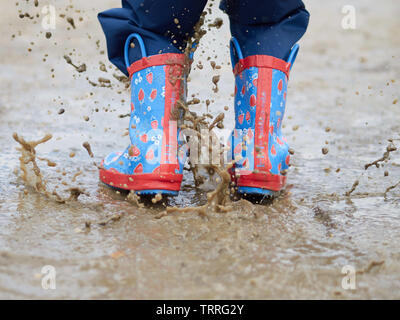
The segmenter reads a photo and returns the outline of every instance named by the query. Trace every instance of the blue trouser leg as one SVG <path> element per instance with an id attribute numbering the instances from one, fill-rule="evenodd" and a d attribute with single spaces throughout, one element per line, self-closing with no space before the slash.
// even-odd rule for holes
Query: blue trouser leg
<path id="1" fill-rule="evenodd" d="M 107 43 L 108 54 L 110 61 L 116 65 L 119 69 L 127 75 L 123 54 L 124 43 L 127 37 L 132 33 L 137 33 L 141 35 L 144 41 L 148 55 L 153 55 L 163 53 L 181 53 L 185 48 L 185 40 L 192 34 L 193 28 L 199 19 L 202 12 L 208 0 L 122 0 L 122 8 L 111 9 L 100 13 L 98 17 L 106 37 Z M 129 52 L 129 61 L 133 62 L 141 58 L 139 49 L 134 49 Z"/>
<path id="2" fill-rule="evenodd" d="M 241 47 L 244 57 L 252 55 L 270 55 L 285 60 L 287 59 L 291 48 L 303 35 L 307 29 L 309 18 L 309 14 L 306 10 L 301 0 L 222 0 L 219 8 L 229 15 L 231 33 L 238 41 Z"/>
<path id="3" fill-rule="evenodd" d="M 99 19 L 106 36 L 109 59 L 123 72 L 127 75 L 123 55 L 123 46 L 128 35 L 135 32 L 140 34 L 143 38 L 149 55 L 164 53 L 178 53 L 183 51 L 187 37 L 191 34 L 208 0 L 122 0 L 122 8 L 110 9 L 99 14 Z M 241 45 L 244 57 L 257 54 L 271 55 L 278 58 L 286 59 L 292 46 L 300 39 L 305 32 L 308 24 L 309 15 L 301 0 L 222 0 L 220 8 L 229 15 L 231 32 Z M 130 61 L 135 61 L 141 58 L 139 50 L 132 49 L 130 53 Z"/>

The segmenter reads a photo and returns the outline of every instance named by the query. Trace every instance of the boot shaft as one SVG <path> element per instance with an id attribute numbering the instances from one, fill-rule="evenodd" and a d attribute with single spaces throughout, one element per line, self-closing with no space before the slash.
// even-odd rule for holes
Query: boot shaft
<path id="1" fill-rule="evenodd" d="M 143 58 L 127 66 L 131 83 L 131 113 L 129 129 L 130 140 L 132 145 L 129 154 L 129 160 L 134 161 L 140 160 L 140 170 L 144 173 L 154 172 L 157 168 L 160 172 L 169 172 L 180 171 L 184 161 L 184 156 L 178 162 L 177 155 L 178 149 L 182 142 L 178 140 L 178 122 L 181 116 L 177 111 L 177 101 L 186 99 L 186 70 L 188 66 L 188 60 L 184 54 L 168 53 L 147 57 L 143 45 L 142 50 Z M 128 37 L 127 43 L 131 41 Z"/>
<path id="2" fill-rule="evenodd" d="M 125 61 L 131 83 L 131 112 L 129 129 L 130 145 L 124 151 L 111 153 L 101 162 L 100 180 L 107 185 L 118 189 L 133 190 L 142 194 L 177 194 L 183 177 L 182 173 L 186 155 L 184 147 L 178 150 L 183 141 L 178 128 L 178 122 L 180 115 L 177 111 L 177 103 L 179 99 L 184 100 L 186 95 L 186 71 L 189 65 L 185 55 L 169 53 L 147 57 L 143 41 L 139 34 L 133 34 L 128 37 L 125 46 Z M 137 39 L 143 58 L 130 64 L 128 60 L 128 50 L 133 39 Z"/>
<path id="3" fill-rule="evenodd" d="M 281 173 L 288 168 L 289 160 L 288 146 L 286 140 L 282 135 L 281 128 L 285 111 L 287 86 L 290 70 L 298 51 L 297 45 L 293 48 L 288 61 L 265 55 L 256 55 L 243 58 L 239 45 L 236 40 L 232 38 L 231 47 L 231 53 L 233 70 L 235 77 L 235 127 L 232 134 L 231 145 L 232 158 L 235 162 L 235 175 L 242 183 L 260 185 L 260 187 L 275 190 L 281 189 L 287 178 Z M 267 187 L 264 182 L 272 177 L 275 183 L 269 182 Z M 258 180 L 262 182 L 254 182 Z"/>

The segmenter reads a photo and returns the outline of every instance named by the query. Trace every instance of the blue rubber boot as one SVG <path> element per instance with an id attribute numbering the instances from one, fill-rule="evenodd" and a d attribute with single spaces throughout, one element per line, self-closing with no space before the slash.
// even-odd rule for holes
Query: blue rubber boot
<path id="1" fill-rule="evenodd" d="M 117 189 L 132 190 L 140 194 L 157 194 L 176 195 L 179 191 L 183 175 L 183 167 L 187 154 L 177 123 L 180 116 L 176 109 L 178 99 L 186 99 L 186 69 L 188 65 L 188 60 L 184 54 L 166 53 L 147 57 L 145 48 L 142 38 L 137 34 L 131 34 L 127 39 L 125 45 L 125 63 L 129 73 L 131 84 L 131 113 L 129 130 L 130 144 L 124 151 L 111 153 L 102 161 L 99 175 L 102 182 L 109 186 Z M 128 50 L 133 39 L 136 39 L 140 46 L 142 58 L 129 65 L 128 56 Z"/>
<path id="2" fill-rule="evenodd" d="M 268 55 L 255 55 L 244 58 L 237 40 L 232 37 L 231 44 L 231 55 L 235 78 L 235 127 L 228 142 L 230 149 L 228 157 L 235 162 L 231 172 L 232 179 L 236 186 L 239 193 L 249 195 L 274 196 L 283 188 L 286 182 L 286 171 L 289 166 L 290 155 L 288 151 L 289 147 L 286 140 L 282 135 L 281 126 L 284 115 L 286 100 L 287 84 L 290 70 L 295 60 L 299 48 L 297 44 L 292 48 L 288 62 Z"/>

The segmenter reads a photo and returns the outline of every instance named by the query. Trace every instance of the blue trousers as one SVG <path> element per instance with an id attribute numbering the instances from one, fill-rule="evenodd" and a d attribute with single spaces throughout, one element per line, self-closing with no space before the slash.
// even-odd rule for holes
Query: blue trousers
<path id="1" fill-rule="evenodd" d="M 99 13 L 98 17 L 106 37 L 109 60 L 127 75 L 124 59 L 123 50 L 126 38 L 132 33 L 138 33 L 143 37 L 148 56 L 163 53 L 181 53 L 185 48 L 185 41 L 193 32 L 193 28 L 199 19 L 208 0 L 122 0 L 122 8 L 116 8 Z M 309 14 L 301 0 L 222 0 L 219 8 L 229 15 L 231 33 L 238 41 L 245 57 L 258 54 L 270 55 L 285 60 L 288 56 L 291 48 L 304 34 L 308 26 Z M 140 51 L 137 46 L 129 51 L 130 63 L 141 58 Z"/>

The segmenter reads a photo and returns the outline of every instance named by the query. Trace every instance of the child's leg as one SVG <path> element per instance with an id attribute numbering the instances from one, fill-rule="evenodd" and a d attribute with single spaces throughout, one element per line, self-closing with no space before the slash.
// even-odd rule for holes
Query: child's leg
<path id="1" fill-rule="evenodd" d="M 185 48 L 185 41 L 192 32 L 194 26 L 197 22 L 208 0 L 122 0 L 122 8 L 111 9 L 100 13 L 98 17 L 106 36 L 109 59 L 123 72 L 127 74 L 126 68 L 124 63 L 123 50 L 125 41 L 130 34 L 137 33 L 141 35 L 144 40 L 148 55 L 154 55 L 162 53 L 181 53 Z M 141 59 L 140 50 L 130 50 L 130 60 L 131 62 Z"/>
<path id="2" fill-rule="evenodd" d="M 285 60 L 288 58 L 291 48 L 304 34 L 308 26 L 309 14 L 305 8 L 302 0 L 222 0 L 220 8 L 229 15 L 232 36 L 236 38 L 240 44 L 244 57 L 252 55 L 268 55 Z"/>

